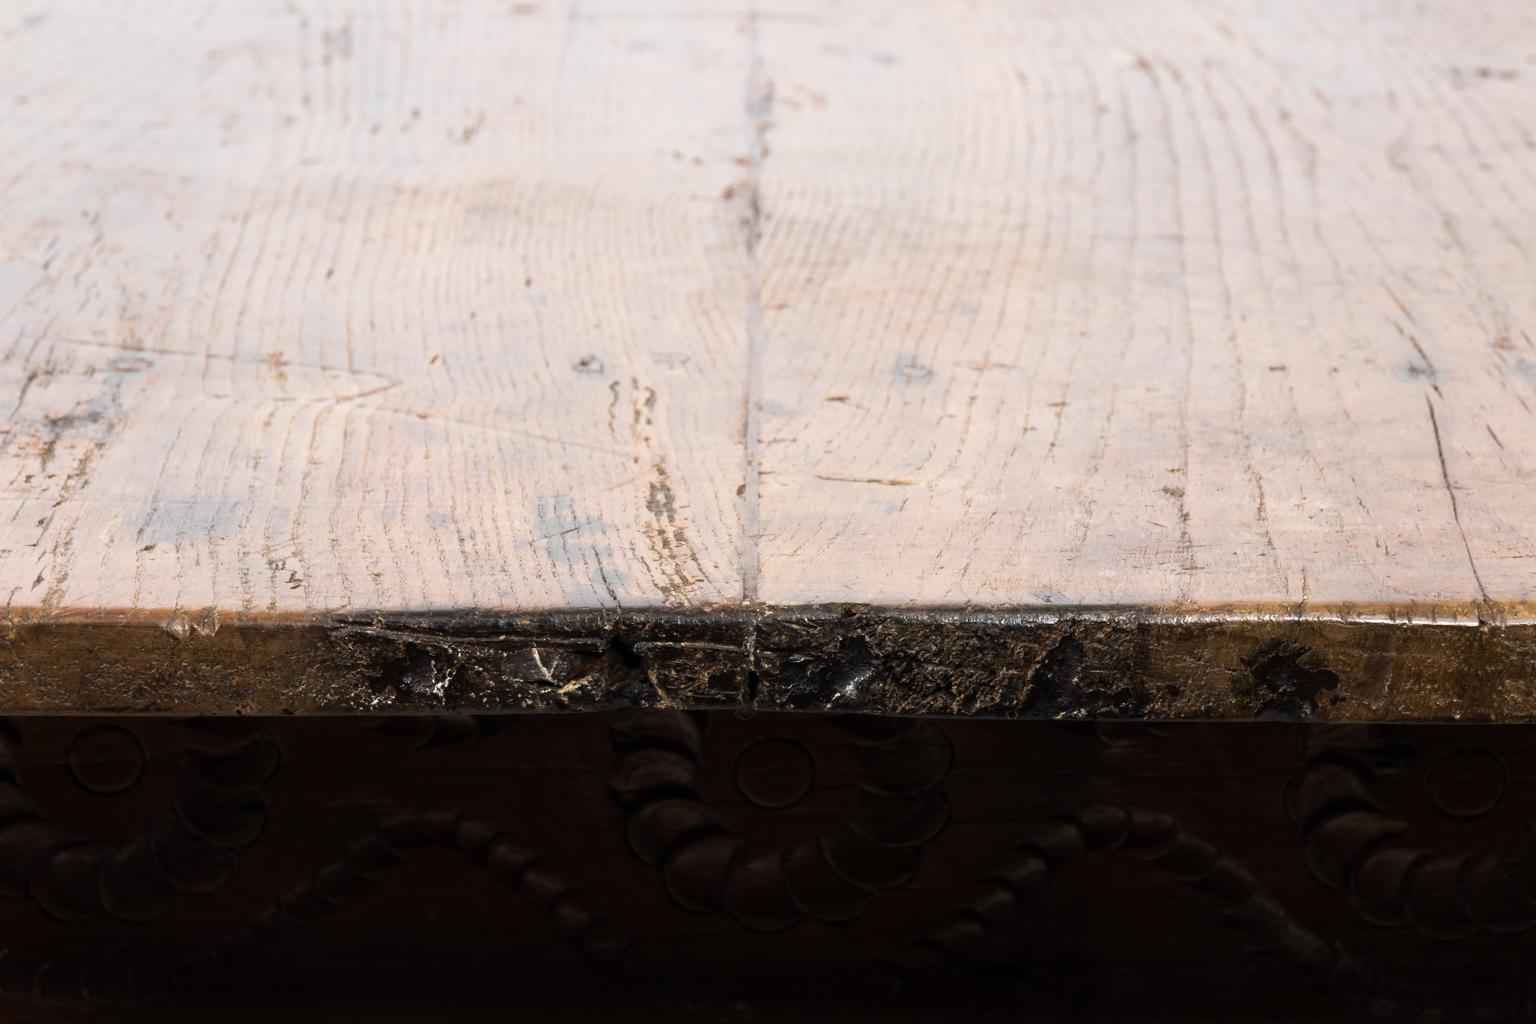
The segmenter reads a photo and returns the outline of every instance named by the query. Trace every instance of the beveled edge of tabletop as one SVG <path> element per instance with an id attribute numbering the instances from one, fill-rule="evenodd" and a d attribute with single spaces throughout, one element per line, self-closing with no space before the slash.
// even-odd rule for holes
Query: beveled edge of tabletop
<path id="1" fill-rule="evenodd" d="M 1401 607 L 1226 606 L 1182 609 L 1088 606 L 879 608 L 852 604 L 797 607 L 646 608 L 496 613 L 456 610 L 335 614 L 322 618 L 94 612 L 12 613 L 0 621 L 0 714 L 90 713 L 175 715 L 584 711 L 629 706 L 1068 719 L 1254 719 L 1360 721 L 1536 721 L 1536 609 L 1456 605 Z"/>

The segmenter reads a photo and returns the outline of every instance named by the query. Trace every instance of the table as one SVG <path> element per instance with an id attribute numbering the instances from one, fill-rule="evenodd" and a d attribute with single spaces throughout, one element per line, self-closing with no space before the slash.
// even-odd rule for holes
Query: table
<path id="1" fill-rule="evenodd" d="M 198 747 L 124 715 L 174 715 L 232 737 L 190 783 L 246 848 L 238 807 L 267 785 L 273 716 L 370 713 L 429 746 L 514 712 L 603 711 L 581 727 L 533 716 L 548 776 L 607 777 L 611 734 L 787 711 L 893 716 L 876 739 L 814 737 L 843 721 L 771 717 L 763 778 L 789 778 L 822 748 L 902 750 L 906 733 L 1036 737 L 1046 750 L 1070 733 L 979 719 L 1070 719 L 1083 723 L 1264 720 L 1311 753 L 1230 776 L 1211 761 L 1194 770 L 1226 824 L 1333 741 L 1359 779 L 1329 782 L 1377 815 L 1376 779 L 1397 735 L 1446 820 L 1485 819 L 1522 772 L 1525 744 L 1392 729 L 1432 721 L 1524 723 L 1536 718 L 1536 277 L 1536 7 L 1514 0 L 1072 3 L 698 0 L 315 4 L 236 0 L 185 9 L 159 1 L 0 9 L 0 706 L 28 750 L 93 793 L 76 824 L 98 839 L 141 813 L 107 811 L 118 783 L 156 778 L 166 800 Z M 11 883 L 67 918 L 114 916 L 92 892 L 130 846 L 68 857 L 58 829 L 17 833 Z M 1308 870 L 1365 902 L 1403 898 L 1428 861 L 1394 852 L 1394 895 L 1360 889 L 1360 858 L 1397 832 L 1373 817 Z M 1114 769 L 1074 798 L 1077 843 L 1121 845 L 1133 825 Z M 1028 814 L 959 802 L 955 887 Z M 356 753 L 358 769 L 403 807 L 426 785 L 381 751 Z M 656 771 L 687 792 L 686 754 L 720 774 L 705 741 L 662 736 Z M 919 743 L 909 789 L 869 780 L 881 815 L 935 783 Z M 310 804 L 288 823 L 296 844 L 352 832 Z M 1422 899 L 1469 906 L 1458 860 Z M 998 739 L 942 743 L 1020 771 Z M 353 790 L 311 764 L 312 796 L 346 803 Z M 1180 773 L 1183 743 L 1162 744 L 1153 780 Z M 1312 838 L 1340 808 L 1323 800 L 1300 825 Z M 432 843 L 462 846 L 453 821 L 434 821 Z M 1298 963 L 1328 944 L 1290 933 Z M 1313 973 L 1342 976 L 1345 961 L 1316 953 Z M 1242 732 L 1189 745 L 1236 751 Z M 711 870 L 737 863 L 723 839 Z M 42 814 L 19 788 L 15 814 Z"/>
<path id="2" fill-rule="evenodd" d="M 996 714 L 1085 712 L 1231 718 L 1318 704 L 1283 678 L 1334 672 L 1321 713 L 1365 719 L 1532 715 L 1533 397 L 1530 20 L 1521 3 L 1481 3 L 1475 28 L 1444 4 L 1403 19 L 1392 5 L 1246 7 L 1160 1 L 1133 9 L 990 4 L 959 13 L 873 3 L 762 9 L 691 3 L 311 9 L 240 3 L 181 18 L 154 4 L 14 14 L 8 30 L 0 386 L 10 397 L 0 462 L 7 705 L 13 709 L 296 712 L 438 702 L 502 710 L 623 702 Z"/>

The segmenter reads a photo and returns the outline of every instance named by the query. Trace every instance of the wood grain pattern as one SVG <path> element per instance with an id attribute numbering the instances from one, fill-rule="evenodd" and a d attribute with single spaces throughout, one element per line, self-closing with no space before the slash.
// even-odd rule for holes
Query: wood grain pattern
<path id="1" fill-rule="evenodd" d="M 22 65 L 8 73 L 7 151 L 4 393 L 12 395 L 5 446 L 4 590 L 12 610 L 308 615 L 351 609 L 447 607 L 553 608 L 717 601 L 740 597 L 738 525 L 745 304 L 737 217 L 717 197 L 737 173 L 743 46 L 732 23 L 678 16 L 634 24 L 622 4 L 575 9 L 360 5 L 349 10 L 236 4 L 194 18 L 167 4 L 126 5 L 104 20 L 92 6 L 9 19 Z"/>
<path id="2" fill-rule="evenodd" d="M 1451 611 L 1493 619 L 1536 598 L 1529 456 L 1536 447 L 1536 301 L 1530 243 L 1536 223 L 1536 21 L 1528 4 L 1425 5 L 1225 4 L 1174 1 L 1139 4 L 983 4 L 956 18 L 934 6 L 856 4 L 815 25 L 764 23 L 762 51 L 778 85 L 765 178 L 761 595 L 770 602 L 1344 606 Z"/>
<path id="3" fill-rule="evenodd" d="M 161 2 L 0 9 L 0 586 L 6 610 L 0 668 L 13 708 L 193 706 L 240 676 L 240 660 L 329 672 L 339 690 L 280 696 L 279 667 L 224 702 L 248 711 L 365 704 L 400 681 L 398 636 L 370 655 L 332 649 L 337 633 L 441 617 L 523 637 L 513 681 L 564 687 L 577 678 L 545 665 L 547 617 L 596 615 L 581 641 L 604 666 L 646 665 L 642 688 L 664 701 L 792 702 L 774 612 L 810 615 L 839 669 L 928 672 L 945 641 L 902 617 L 941 609 L 1043 634 L 983 648 L 971 676 L 1015 669 L 1018 692 L 921 701 L 905 710 L 1019 709 L 1039 672 L 1070 691 L 1109 671 L 1198 681 L 1191 692 L 1145 695 L 1136 707 L 1174 714 L 1256 713 L 1264 705 L 1221 696 L 1255 666 L 1344 634 L 1345 702 L 1353 716 L 1536 714 L 1536 537 L 1530 457 L 1536 449 L 1536 10 L 1516 0 L 1298 2 L 736 3 L 725 0 L 323 5 L 249 1 L 186 11 Z M 626 622 L 687 647 L 682 684 L 631 648 Z M 899 624 L 881 641 L 836 633 L 844 606 Z M 467 656 L 430 654 L 425 690 L 442 700 Z M 170 662 L 193 697 L 124 680 Z M 67 625 L 140 631 L 107 649 Z M 815 704 L 831 707 L 840 684 L 817 679 Z M 1082 651 L 1057 671 L 1063 635 Z M 1121 706 L 1073 697 L 1079 713 Z"/>

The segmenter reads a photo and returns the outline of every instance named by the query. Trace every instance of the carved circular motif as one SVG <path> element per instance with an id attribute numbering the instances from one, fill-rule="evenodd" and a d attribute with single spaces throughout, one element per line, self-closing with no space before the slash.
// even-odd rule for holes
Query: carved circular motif
<path id="1" fill-rule="evenodd" d="M 1477 747 L 1464 747 L 1449 750 L 1434 761 L 1427 774 L 1426 787 L 1429 797 L 1439 811 L 1451 817 L 1462 819 L 1472 819 L 1488 814 L 1497 807 L 1507 788 L 1508 770 L 1504 760 L 1491 749 Z"/>
<path id="2" fill-rule="evenodd" d="M 608 778 L 609 793 L 624 811 L 627 840 L 636 858 L 662 872 L 664 889 L 675 904 L 692 911 L 724 913 L 749 930 L 772 933 L 807 919 L 829 924 L 847 922 L 868 910 L 880 891 L 907 885 L 919 871 L 925 845 L 939 835 L 949 821 L 950 803 L 946 781 L 954 750 L 948 735 L 937 723 L 921 720 L 839 718 L 831 720 L 858 770 L 842 817 L 787 843 L 760 844 L 734 828 L 704 794 L 704 736 L 698 720 L 687 713 L 660 709 L 636 709 L 614 720 L 610 733 L 614 755 Z M 782 809 L 796 804 L 816 786 L 816 760 L 808 748 L 794 740 L 773 737 L 755 741 L 734 759 L 733 781 L 744 799 L 762 809 Z"/>
<path id="3" fill-rule="evenodd" d="M 142 778 L 146 767 L 147 755 L 141 740 L 130 730 L 117 725 L 99 724 L 80 730 L 71 738 L 66 760 L 71 775 L 79 786 L 88 792 L 99 795 L 115 795 L 131 790 Z"/>
<path id="4" fill-rule="evenodd" d="M 1391 764 L 1393 745 L 1381 730 L 1367 726 L 1340 726 L 1304 735 L 1302 764 L 1291 790 L 1296 817 L 1301 822 L 1304 857 L 1311 874 L 1325 885 L 1346 890 L 1362 917 L 1381 926 L 1408 926 L 1435 938 L 1460 939 L 1481 932 L 1512 932 L 1536 925 L 1531 865 L 1536 863 L 1536 834 L 1522 832 L 1501 847 L 1466 850 L 1426 848 L 1413 840 L 1413 822 L 1395 816 L 1379 790 L 1377 763 Z M 1508 787 L 1509 771 L 1502 754 L 1482 747 L 1451 747 L 1432 761 L 1423 778 L 1426 799 L 1441 813 L 1460 820 L 1481 817 L 1499 805 Z"/>
<path id="5" fill-rule="evenodd" d="M 794 806 L 807 796 L 814 787 L 816 776 L 816 761 L 810 750 L 800 741 L 788 738 L 773 737 L 755 741 L 742 750 L 734 766 L 734 780 L 737 788 L 744 799 L 762 809 L 779 810 Z"/>

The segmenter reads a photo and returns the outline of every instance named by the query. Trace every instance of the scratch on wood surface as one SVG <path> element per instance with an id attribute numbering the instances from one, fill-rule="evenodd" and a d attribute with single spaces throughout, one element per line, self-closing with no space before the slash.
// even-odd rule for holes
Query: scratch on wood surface
<path id="1" fill-rule="evenodd" d="M 744 482 L 739 492 L 741 503 L 741 556 L 742 600 L 751 604 L 758 600 L 758 580 L 761 573 L 758 536 L 760 528 L 761 392 L 763 348 L 766 343 L 762 304 L 762 272 L 759 248 L 764 218 L 762 193 L 763 165 L 768 153 L 767 141 L 774 110 L 774 87 L 767 75 L 760 39 L 759 12 L 754 2 L 745 14 L 748 55 L 744 102 L 746 117 L 746 183 L 741 195 L 732 197 L 744 205 L 743 232 L 746 261 L 746 384 L 743 415 Z"/>
<path id="2" fill-rule="evenodd" d="M 833 482 L 879 485 L 893 487 L 907 487 L 916 485 L 916 481 L 908 479 L 896 478 L 861 477 L 826 474 L 815 474 L 816 479 Z"/>
<path id="3" fill-rule="evenodd" d="M 1433 433 L 1441 476 L 1455 522 L 1466 556 L 1467 562 L 1477 586 L 1484 607 L 1492 610 L 1493 604 L 1484 585 L 1462 522 L 1457 498 L 1446 460 L 1443 443 L 1433 400 L 1426 393 L 1425 398 Z"/>
<path id="4" fill-rule="evenodd" d="M 659 585 L 670 603 L 687 604 L 689 590 L 697 581 L 692 577 L 689 564 L 698 572 L 701 579 L 707 580 L 708 576 L 687 534 L 680 516 L 664 458 L 658 456 L 653 461 L 647 504 L 652 520 L 646 527 L 646 533 L 652 552 L 660 562 L 664 580 Z"/>

